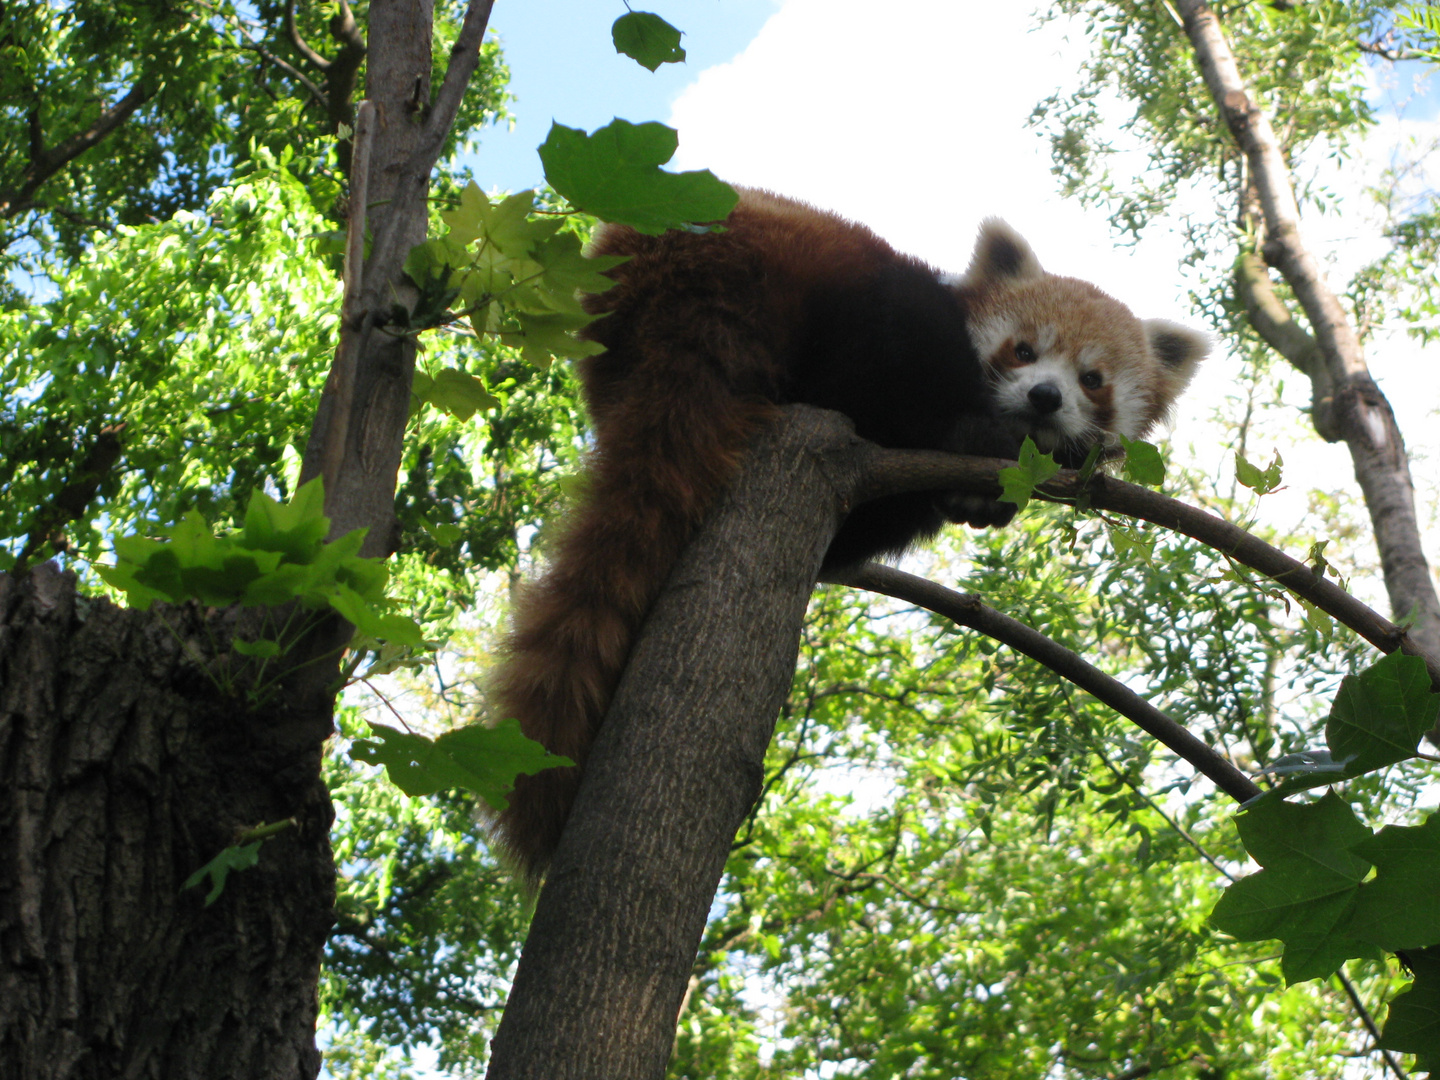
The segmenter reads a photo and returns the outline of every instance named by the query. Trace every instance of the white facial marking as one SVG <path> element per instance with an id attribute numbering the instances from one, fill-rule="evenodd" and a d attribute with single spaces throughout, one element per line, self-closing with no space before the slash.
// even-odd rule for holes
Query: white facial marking
<path id="1" fill-rule="evenodd" d="M 1093 429 L 1092 409 L 1078 382 L 1079 373 L 1074 363 L 1061 352 L 1041 353 L 1035 362 L 1000 372 L 994 388 L 996 403 L 1001 412 L 1024 423 L 1042 450 L 1050 450 L 1065 440 L 1083 438 Z M 1059 397 L 1058 407 L 1048 411 L 1038 408 L 1030 393 L 1036 388 L 1048 384 Z"/>

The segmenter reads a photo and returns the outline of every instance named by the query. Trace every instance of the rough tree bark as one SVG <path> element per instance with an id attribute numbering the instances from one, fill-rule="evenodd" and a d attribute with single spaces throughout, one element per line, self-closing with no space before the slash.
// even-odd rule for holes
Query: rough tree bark
<path id="1" fill-rule="evenodd" d="M 1415 620 L 1408 632 L 1422 651 L 1440 656 L 1440 603 L 1420 538 L 1407 452 L 1389 402 L 1369 373 L 1361 344 L 1339 299 L 1329 287 L 1315 257 L 1305 245 L 1299 227 L 1299 211 L 1284 154 L 1267 117 L 1246 86 L 1217 16 L 1203 0 L 1176 0 L 1208 90 L 1237 145 L 1246 156 L 1263 220 L 1263 261 L 1278 270 L 1299 301 L 1314 334 L 1313 340 L 1295 325 L 1271 290 L 1265 267 L 1253 259 L 1240 265 L 1237 275 L 1237 288 L 1259 334 L 1312 380 L 1315 427 L 1324 438 L 1346 442 L 1370 517 L 1393 615 L 1397 621 Z"/>
<path id="2" fill-rule="evenodd" d="M 331 808 L 320 777 L 322 744 L 331 731 L 336 656 L 350 628 L 334 619 L 288 659 L 299 665 L 281 692 L 248 708 L 244 680 L 229 681 L 227 643 L 243 612 L 157 607 L 143 614 L 75 595 L 74 581 L 46 565 L 0 582 L 0 1078 L 309 1078 L 320 1068 L 314 1037 L 319 962 L 333 907 L 334 877 L 328 841 Z M 402 270 L 407 251 L 426 234 L 428 179 L 477 63 L 490 3 L 471 0 L 438 100 L 430 102 L 431 0 L 373 0 L 368 9 L 367 93 L 376 115 L 368 184 L 375 243 L 353 318 L 346 320 L 336 358 L 345 380 L 331 375 L 304 460 L 309 476 L 327 459 L 337 464 L 327 502 L 335 534 L 367 528 L 366 555 L 392 551 L 393 501 L 414 360 L 414 340 L 395 330 L 395 305 L 411 301 Z M 296 822 L 262 844 L 258 867 L 232 874 L 216 904 L 204 907 L 205 888 L 180 891 L 181 882 L 249 828 L 292 818 Z"/>
<path id="3" fill-rule="evenodd" d="M 486 1075 L 492 1079 L 662 1078 L 671 1053 L 675 1023 L 707 917 L 734 836 L 761 791 L 764 754 L 793 673 L 804 612 L 826 547 L 835 532 L 869 449 L 838 414 L 800 407 L 756 442 L 741 478 L 676 567 L 645 625 L 587 765 L 585 779 L 539 901 Z"/>
<path id="4" fill-rule="evenodd" d="M 314 1039 L 319 962 L 333 907 L 334 875 L 328 838 L 332 807 L 319 775 L 321 742 L 329 730 L 330 713 L 272 706 L 249 712 L 211 679 L 226 663 L 209 642 L 228 639 L 227 623 L 193 606 L 133 612 L 76 594 L 74 578 L 42 563 L 22 581 L 0 576 L 0 1075 L 11 1078 L 297 1078 L 314 1076 L 320 1065 Z M 207 885 L 181 892 L 181 883 L 249 828 L 293 818 L 296 824 L 263 843 L 256 868 L 232 874 L 218 902 L 204 906 Z"/>

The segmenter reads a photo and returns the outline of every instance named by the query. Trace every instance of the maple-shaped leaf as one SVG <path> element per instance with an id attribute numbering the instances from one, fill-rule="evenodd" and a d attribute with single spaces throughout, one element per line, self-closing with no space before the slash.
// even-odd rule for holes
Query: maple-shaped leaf
<path id="1" fill-rule="evenodd" d="M 1344 801 L 1332 792 L 1313 804 L 1295 804 L 1266 799 L 1235 819 L 1248 852 L 1264 869 L 1229 886 L 1211 913 L 1211 923 L 1242 941 L 1278 939 L 1283 942 L 1282 972 L 1289 983 L 1331 975 L 1345 959 L 1356 957 L 1380 958 L 1377 948 L 1351 936 L 1348 929 L 1362 882 L 1372 865 L 1352 849 L 1373 836 Z"/>
<path id="2" fill-rule="evenodd" d="M 1360 674 L 1344 678 L 1334 701 L 1326 729 L 1326 740 L 1335 759 L 1347 761 L 1347 775 L 1356 776 L 1412 757 L 1424 732 L 1434 726 L 1440 705 L 1440 694 L 1431 693 L 1429 676 L 1424 660 L 1394 652 Z"/>
<path id="3" fill-rule="evenodd" d="M 1125 455 L 1122 466 L 1123 478 L 1129 482 L 1152 487 L 1159 487 L 1164 481 L 1165 467 L 1162 455 L 1157 447 L 1141 440 L 1131 440 L 1121 434 L 1120 439 Z"/>
<path id="4" fill-rule="evenodd" d="M 627 224 L 642 232 L 652 234 L 691 223 L 719 222 L 726 218 L 739 200 L 734 189 L 717 179 L 709 170 L 669 173 L 658 168 L 672 157 L 679 143 L 675 130 L 655 122 L 634 124 L 618 119 L 590 134 L 555 123 L 539 151 L 548 183 L 572 204 L 607 221 Z"/>
<path id="5" fill-rule="evenodd" d="M 1413 983 L 1390 1003 L 1387 1018 L 1377 1046 L 1384 1049 L 1416 1055 L 1415 1073 L 1428 1072 L 1432 1075 L 1440 1071 L 1440 947 L 1407 952 L 1405 959 L 1414 975 Z"/>
<path id="6" fill-rule="evenodd" d="M 358 740 L 352 746 L 351 755 L 357 760 L 384 765 L 391 780 L 409 796 L 427 795 L 453 788 L 463 788 L 479 794 L 495 811 L 504 810 L 517 774 L 533 774 L 550 767 L 574 765 L 570 759 L 549 753 L 538 743 L 524 736 L 513 718 L 492 727 L 478 724 L 457 728 L 432 739 L 370 722 L 370 728 L 380 741 Z"/>
<path id="7" fill-rule="evenodd" d="M 1027 506 L 1035 487 L 1054 476 L 1060 469 L 1050 454 L 1040 452 L 1028 435 L 1022 445 L 1016 466 L 1000 470 L 998 478 L 1002 486 L 1000 501 L 1009 501 L 1015 503 L 1018 509 L 1023 510 Z"/>
<path id="8" fill-rule="evenodd" d="M 1440 813 L 1433 813 L 1418 827 L 1387 826 L 1354 848 L 1356 853 L 1375 864 L 1377 876 L 1362 887 L 1351 925 L 1351 934 L 1393 952 L 1440 945 Z"/>

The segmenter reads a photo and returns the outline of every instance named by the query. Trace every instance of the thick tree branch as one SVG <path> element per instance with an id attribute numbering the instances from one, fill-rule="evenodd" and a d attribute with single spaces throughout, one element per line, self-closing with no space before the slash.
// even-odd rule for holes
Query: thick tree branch
<path id="1" fill-rule="evenodd" d="M 767 745 L 791 683 L 804 613 L 823 554 L 842 517 L 839 494 L 853 486 L 858 459 L 853 431 L 837 414 L 797 406 L 753 442 L 743 470 L 671 573 L 647 619 L 588 758 L 583 783 L 539 898 L 506 1010 L 492 1043 L 488 1080 L 591 1080 L 598 1077 L 661 1080 L 673 1050 L 675 1024 L 732 840 L 760 793 Z"/>
<path id="2" fill-rule="evenodd" d="M 340 45 L 340 52 L 325 67 L 325 94 L 329 109 L 329 117 L 332 131 L 338 131 L 340 126 L 351 122 L 351 102 L 361 66 L 367 55 L 367 40 L 356 21 L 346 0 L 341 0 L 337 13 L 331 18 L 329 26 L 332 38 Z M 341 168 L 348 172 L 351 166 L 347 156 L 342 153 Z"/>
<path id="3" fill-rule="evenodd" d="M 102 140 L 127 120 L 132 113 L 151 96 L 153 88 L 147 80 L 143 79 L 113 106 L 102 111 L 100 117 L 88 128 L 72 136 L 56 147 L 45 150 L 38 106 L 30 114 L 31 163 L 21 174 L 19 183 L 14 189 L 0 192 L 0 217 L 10 217 L 21 211 L 39 187 L 71 161 Z"/>
<path id="4" fill-rule="evenodd" d="M 1077 471 L 1064 469 L 1036 492 L 1050 501 L 1069 503 L 1086 494 L 1092 507 L 1127 514 L 1187 535 L 1273 580 L 1343 623 L 1384 653 L 1400 650 L 1425 660 L 1435 689 L 1440 692 L 1440 660 L 1406 632 L 1306 565 L 1294 559 L 1242 529 L 1208 513 L 1148 489 L 1097 472 L 1084 486 Z M 869 462 L 865 482 L 858 491 L 857 502 L 893 492 L 948 489 L 997 494 L 1000 488 L 995 479 L 998 469 L 1014 463 L 993 459 L 962 457 L 937 452 L 886 450 L 875 447 Z"/>
<path id="5" fill-rule="evenodd" d="M 1096 669 L 1074 652 L 1024 624 L 984 604 L 978 596 L 958 593 L 929 580 L 872 562 L 826 580 L 888 595 L 917 605 L 1002 642 L 1063 676 L 1124 716 L 1194 766 L 1239 803 L 1260 795 L 1263 791 L 1241 771 L 1182 726 L 1115 679 Z"/>
<path id="6" fill-rule="evenodd" d="M 372 248 L 372 262 L 386 266 L 396 260 L 401 239 L 394 225 L 422 201 L 428 188 L 429 176 L 442 150 L 458 111 L 460 103 L 478 64 L 480 48 L 494 0 L 470 0 L 459 34 L 452 49 L 440 91 L 424 122 L 422 132 L 413 153 L 401 168 L 396 187 L 395 211 L 387 220 L 386 227 L 376 235 Z M 367 282 L 367 303 L 371 305 L 380 301 L 381 282 Z"/>
<path id="7" fill-rule="evenodd" d="M 1267 238 L 1262 253 L 1267 263 L 1278 269 L 1296 296 L 1310 324 L 1332 387 L 1316 387 L 1318 397 L 1333 396 L 1333 413 L 1316 416 L 1346 441 L 1371 519 L 1391 607 L 1396 616 L 1413 621 L 1412 636 L 1432 655 L 1440 655 L 1440 602 L 1421 543 L 1407 453 L 1389 403 L 1371 377 L 1358 338 L 1340 301 L 1324 280 L 1318 261 L 1301 239 L 1298 207 L 1283 149 L 1263 109 L 1252 99 L 1219 21 L 1205 0 L 1176 0 L 1211 98 L 1246 159 L 1259 200 Z"/>
<path id="8" fill-rule="evenodd" d="M 415 290 L 402 271 L 407 252 L 425 238 L 428 183 L 467 85 L 476 68 L 491 3 L 472 0 L 451 58 L 439 104 L 420 124 L 411 121 L 417 86 L 425 91 L 431 83 L 430 26 L 417 34 L 413 5 L 396 0 L 372 0 L 368 15 L 367 99 L 374 103 L 376 118 L 372 161 L 364 181 L 375 241 L 363 269 L 358 318 L 353 303 L 342 325 L 335 372 L 322 394 L 302 467 L 302 481 L 329 472 L 327 461 L 341 462 L 326 488 L 326 509 L 335 536 L 356 528 L 367 528 L 364 555 L 388 555 L 394 547 L 394 488 L 408 412 L 415 353 L 414 337 L 391 325 L 392 310 L 414 304 Z M 358 212 L 353 195 L 360 183 L 352 170 L 352 213 Z M 336 396 L 348 385 L 348 402 L 343 407 Z M 348 7 L 335 18 L 345 23 Z"/>
<path id="9" fill-rule="evenodd" d="M 358 106 L 352 145 L 353 152 L 346 242 L 343 269 L 342 331 L 334 362 L 327 380 L 327 390 L 333 393 L 335 422 L 327 428 L 319 451 L 326 490 L 335 490 L 343 463 L 354 399 L 355 372 L 364 319 L 361 297 L 364 263 L 363 254 L 369 190 L 368 184 L 372 143 L 374 139 L 375 107 L 366 100 Z"/>

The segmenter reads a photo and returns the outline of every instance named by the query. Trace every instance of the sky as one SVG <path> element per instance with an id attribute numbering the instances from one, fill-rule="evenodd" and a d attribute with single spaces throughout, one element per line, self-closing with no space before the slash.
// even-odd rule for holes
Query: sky
<path id="1" fill-rule="evenodd" d="M 1188 298 L 1199 281 L 1183 269 L 1184 248 L 1175 228 L 1153 227 L 1139 244 L 1126 247 L 1110 232 L 1104 212 L 1060 197 L 1043 136 L 1026 122 L 1037 101 L 1070 84 L 1086 46 L 1081 34 L 1062 21 L 1041 24 L 1030 3 L 986 0 L 889 0 L 883 7 L 857 0 L 647 0 L 646 5 L 683 31 L 688 62 L 651 73 L 613 51 L 608 25 L 626 10 L 623 0 L 500 0 L 491 19 L 512 71 L 514 127 L 485 134 L 472 168 L 482 187 L 520 189 L 541 181 L 536 149 L 553 121 L 592 130 L 618 115 L 632 121 L 661 120 L 678 129 L 680 146 L 671 168 L 708 168 L 727 181 L 772 189 L 864 222 L 896 246 L 953 273 L 965 269 L 980 220 L 1000 215 L 1027 237 L 1047 270 L 1089 279 L 1123 300 L 1141 317 L 1163 317 L 1201 327 Z M 1374 95 L 1385 117 L 1374 135 L 1342 168 L 1318 160 L 1312 178 L 1340 194 L 1348 213 L 1306 217 L 1306 236 L 1325 261 L 1339 290 L 1353 268 L 1379 253 L 1378 223 L 1363 192 L 1407 139 L 1435 139 L 1438 95 L 1406 78 Z M 1439 363 L 1404 339 L 1389 338 L 1369 346 L 1372 370 L 1391 397 L 1411 449 L 1416 482 L 1431 507 L 1440 491 Z M 1285 409 L 1272 410 L 1275 432 L 1258 425 L 1251 458 L 1285 457 L 1289 490 L 1266 499 L 1262 516 L 1283 529 L 1303 523 L 1311 487 L 1354 486 L 1345 447 L 1324 444 L 1290 420 L 1307 400 L 1301 376 L 1286 380 Z M 1238 364 L 1220 343 L 1184 402 L 1172 435 L 1177 455 L 1221 478 L 1234 466 L 1207 417 L 1236 392 Z"/>

